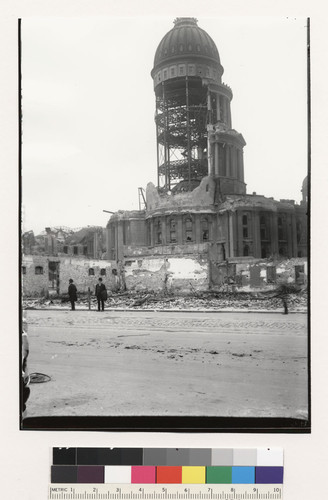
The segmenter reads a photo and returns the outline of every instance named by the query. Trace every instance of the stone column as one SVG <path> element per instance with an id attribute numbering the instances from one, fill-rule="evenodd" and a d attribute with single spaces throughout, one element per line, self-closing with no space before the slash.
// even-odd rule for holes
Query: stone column
<path id="1" fill-rule="evenodd" d="M 230 147 L 226 142 L 225 149 L 225 158 L 226 172 L 226 176 L 229 177 L 230 173 L 229 163 L 230 161 Z"/>
<path id="2" fill-rule="evenodd" d="M 228 112 L 228 126 L 231 130 L 232 123 L 231 118 L 231 108 L 230 106 L 231 104 L 229 100 L 227 100 Z"/>
<path id="3" fill-rule="evenodd" d="M 230 163 L 231 171 L 231 177 L 235 178 L 236 176 L 236 160 L 235 156 L 236 152 L 234 144 L 232 147 L 231 145 L 231 165 Z"/>
<path id="4" fill-rule="evenodd" d="M 225 101 L 225 97 L 223 96 L 221 96 L 221 108 L 222 110 L 221 121 L 225 123 L 226 121 L 226 116 Z"/>
<path id="5" fill-rule="evenodd" d="M 292 258 L 293 256 L 293 249 L 292 230 L 292 224 L 291 215 L 292 214 L 288 213 L 286 215 L 286 221 L 287 241 L 287 256 L 288 258 Z"/>
<path id="6" fill-rule="evenodd" d="M 218 94 L 216 94 L 216 103 L 217 117 L 217 121 L 220 121 L 221 117 L 220 112 L 220 95 Z"/>
<path id="7" fill-rule="evenodd" d="M 244 181 L 244 153 L 242 148 L 241 153 L 241 165 L 242 177 L 241 181 L 242 180 L 243 183 Z"/>
<path id="8" fill-rule="evenodd" d="M 117 253 L 116 260 L 122 260 L 124 255 L 123 235 L 123 221 L 118 221 L 117 226 Z"/>
<path id="9" fill-rule="evenodd" d="M 217 142 L 215 142 L 215 153 L 214 157 L 215 161 L 215 172 L 214 172 L 216 177 L 220 176 L 219 175 L 219 143 Z"/>
<path id="10" fill-rule="evenodd" d="M 202 243 L 201 232 L 200 215 L 198 214 L 197 213 L 194 217 L 195 229 L 195 243 Z"/>
<path id="11" fill-rule="evenodd" d="M 235 253 L 234 248 L 234 214 L 230 212 L 229 214 L 228 212 L 229 230 L 229 257 L 234 257 Z"/>
<path id="12" fill-rule="evenodd" d="M 177 242 L 179 245 L 183 244 L 183 231 L 182 216 L 183 215 L 179 214 L 177 216 Z"/>
<path id="13" fill-rule="evenodd" d="M 237 224 L 237 256 L 243 256 L 243 230 L 242 217 L 242 213 L 238 211 L 236 214 Z"/>
<path id="14" fill-rule="evenodd" d="M 274 258 L 277 258 L 278 254 L 278 228 L 277 213 L 275 212 L 271 212 L 270 217 L 270 232 L 271 248 L 271 252 Z"/>
<path id="15" fill-rule="evenodd" d="M 253 257 L 257 258 L 261 258 L 261 249 L 260 230 L 260 226 L 259 215 L 258 211 L 253 211 L 252 214 L 252 229 L 253 251 Z"/>
<path id="16" fill-rule="evenodd" d="M 106 228 L 106 234 L 105 232 L 106 240 L 106 257 L 108 260 L 112 260 L 111 257 L 111 249 L 110 251 L 111 245 L 110 230 L 108 226 Z"/>
<path id="17" fill-rule="evenodd" d="M 298 250 L 297 241 L 297 236 L 296 223 L 296 219 L 295 214 L 291 214 L 291 220 L 292 238 L 292 257 L 297 257 L 297 248 Z"/>

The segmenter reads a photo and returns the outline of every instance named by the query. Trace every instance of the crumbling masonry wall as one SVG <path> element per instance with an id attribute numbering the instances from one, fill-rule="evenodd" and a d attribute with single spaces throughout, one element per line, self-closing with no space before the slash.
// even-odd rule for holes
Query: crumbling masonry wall
<path id="1" fill-rule="evenodd" d="M 203 291 L 208 289 L 209 285 L 209 276 L 208 261 L 207 257 L 198 256 L 182 257 L 169 257 L 159 256 L 157 257 L 142 257 L 134 259 L 126 259 L 125 264 L 125 282 L 127 290 L 136 291 L 170 292 L 184 294 L 188 294 L 194 291 Z"/>
<path id="2" fill-rule="evenodd" d="M 249 292 L 263 290 L 274 290 L 281 284 L 287 284 L 306 285 L 308 277 L 307 258 L 294 258 L 286 260 L 274 260 L 247 258 L 240 257 L 238 258 L 232 258 L 217 264 L 211 263 L 211 287 L 229 291 L 233 290 L 238 291 Z"/>
<path id="3" fill-rule="evenodd" d="M 48 296 L 50 290 L 49 285 L 49 262 L 59 262 L 59 294 L 66 294 L 68 289 L 69 279 L 73 279 L 79 292 L 87 292 L 89 287 L 93 294 L 99 277 L 102 277 L 103 281 L 108 289 L 114 290 L 120 287 L 120 275 L 116 261 L 110 261 L 72 257 L 50 257 L 43 256 L 29 255 L 22 258 L 22 273 L 23 297 Z M 43 272 L 40 274 L 36 274 L 36 267 L 41 267 Z M 117 270 L 117 274 L 112 273 L 113 270 Z M 92 268 L 94 274 L 89 274 Z"/>

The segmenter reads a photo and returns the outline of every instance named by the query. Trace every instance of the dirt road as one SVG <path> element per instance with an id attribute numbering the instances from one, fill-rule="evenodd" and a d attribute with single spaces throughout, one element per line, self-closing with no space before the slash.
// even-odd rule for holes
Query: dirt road
<path id="1" fill-rule="evenodd" d="M 57 311 L 31 310 L 28 314 L 30 347 L 29 366 L 30 372 L 40 372 L 51 376 L 51 382 L 31 385 L 31 395 L 28 405 L 28 416 L 55 416 L 178 415 L 273 417 L 307 418 L 307 331 L 305 314 L 243 313 L 173 313 L 140 311 L 136 312 Z"/>

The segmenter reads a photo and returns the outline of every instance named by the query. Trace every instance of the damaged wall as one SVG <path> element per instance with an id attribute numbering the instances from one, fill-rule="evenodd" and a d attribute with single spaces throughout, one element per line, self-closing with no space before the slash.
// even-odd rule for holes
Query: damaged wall
<path id="1" fill-rule="evenodd" d="M 209 276 L 208 261 L 206 257 L 199 256 L 181 257 L 159 257 L 144 257 L 133 260 L 128 258 L 125 262 L 125 282 L 128 290 L 134 290 L 165 291 L 186 294 L 190 293 L 194 290 L 200 291 L 209 289 Z"/>
<path id="2" fill-rule="evenodd" d="M 120 280 L 120 274 L 116 262 L 112 261 L 97 260 L 75 257 L 61 257 L 51 258 L 44 256 L 27 255 L 22 257 L 22 276 L 23 294 L 25 297 L 32 296 L 46 296 L 57 293 L 67 293 L 69 279 L 72 278 L 77 287 L 78 292 L 87 292 L 89 286 L 93 294 L 98 277 L 102 277 L 103 281 L 108 289 L 116 290 L 121 285 Z M 56 277 L 54 280 L 49 269 L 50 264 L 54 262 L 57 269 Z M 117 270 L 117 275 L 113 273 L 112 270 Z"/>
<path id="3" fill-rule="evenodd" d="M 125 258 L 137 256 L 143 257 L 146 256 L 175 255 L 173 256 L 182 255 L 190 255 L 207 254 L 209 245 L 209 243 L 200 243 L 196 244 L 188 243 L 189 244 L 181 245 L 175 244 L 155 246 L 156 247 L 140 247 L 124 246 L 124 254 Z"/>
<path id="4" fill-rule="evenodd" d="M 191 207 L 193 210 L 196 207 L 207 207 L 213 205 L 215 193 L 215 182 L 212 177 L 204 177 L 198 187 L 191 191 L 169 195 L 167 194 L 159 194 L 153 183 L 148 183 L 146 190 L 147 212 L 151 212 L 157 209 L 166 209 L 173 210 L 177 209 L 181 210 L 182 208 Z"/>
<path id="5" fill-rule="evenodd" d="M 217 263 L 211 262 L 211 286 L 221 288 L 244 291 L 274 290 L 281 284 L 285 283 L 303 285 L 307 285 L 308 268 L 306 258 L 294 258 L 287 260 L 278 260 L 278 261 L 262 259 L 244 258 L 240 257 L 235 259 L 229 259 L 223 263 Z"/>

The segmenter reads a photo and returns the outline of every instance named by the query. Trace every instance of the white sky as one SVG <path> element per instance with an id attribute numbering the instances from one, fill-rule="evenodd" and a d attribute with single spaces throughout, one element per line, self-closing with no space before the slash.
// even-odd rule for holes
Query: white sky
<path id="1" fill-rule="evenodd" d="M 154 117 L 155 103 L 152 80 L 150 74 L 156 49 L 161 39 L 173 26 L 173 18 L 120 18 L 22 18 L 23 166 L 23 231 L 33 229 L 36 235 L 47 226 L 67 226 L 106 225 L 109 215 L 102 210 L 138 209 L 138 187 L 145 187 L 149 181 L 156 182 L 156 143 Z M 231 87 L 234 95 L 232 102 L 232 126 L 244 136 L 247 144 L 244 150 L 245 178 L 248 193 L 256 192 L 276 199 L 289 198 L 300 202 L 302 181 L 307 174 L 307 103 L 306 18 L 199 18 L 198 25 L 212 37 L 218 48 L 224 70 L 223 81 Z"/>

